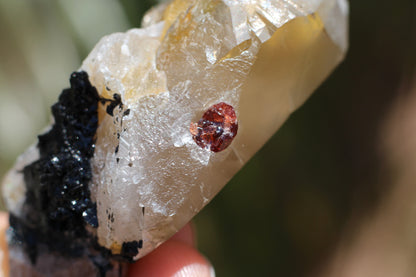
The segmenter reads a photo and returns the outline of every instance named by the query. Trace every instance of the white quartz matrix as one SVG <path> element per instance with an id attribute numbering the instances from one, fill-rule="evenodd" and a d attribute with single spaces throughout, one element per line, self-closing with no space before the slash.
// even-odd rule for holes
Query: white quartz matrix
<path id="1" fill-rule="evenodd" d="M 348 46 L 348 4 L 346 0 L 177 0 L 152 9 L 143 19 L 143 28 L 105 36 L 97 45 L 79 68 L 89 73 L 91 82 L 103 98 L 112 99 L 114 94 L 120 94 L 123 105 L 115 108 L 113 117 L 105 112 L 106 105 L 100 104 L 99 121 L 93 167 L 93 180 L 90 186 L 93 199 L 97 204 L 99 227 L 95 230 L 100 244 L 111 250 L 113 254 L 119 254 L 123 243 L 143 240 L 143 245 L 135 259 L 144 256 L 166 240 L 182 227 L 210 201 L 230 179 L 262 146 L 278 129 L 291 113 L 300 106 L 343 58 Z M 239 127 L 238 134 L 226 150 L 216 153 L 199 147 L 192 138 L 190 131 L 191 122 L 197 122 L 208 108 L 222 101 L 232 106 L 236 111 Z M 10 207 L 18 210 L 19 198 L 15 195 L 7 200 Z"/>

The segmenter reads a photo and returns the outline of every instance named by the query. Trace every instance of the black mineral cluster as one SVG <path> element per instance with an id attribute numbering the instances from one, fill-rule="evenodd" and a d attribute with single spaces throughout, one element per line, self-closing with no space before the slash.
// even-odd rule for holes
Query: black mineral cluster
<path id="1" fill-rule="evenodd" d="M 96 89 L 89 83 L 87 72 L 74 72 L 70 78 L 71 88 L 63 90 L 57 103 L 52 106 L 52 112 L 54 119 L 54 124 L 48 132 L 39 136 L 38 146 L 40 158 L 23 169 L 24 180 L 27 188 L 26 199 L 21 212 L 18 216 L 11 214 L 10 219 L 13 240 L 22 244 L 31 261 L 35 264 L 41 247 L 47 247 L 48 251 L 67 257 L 83 257 L 92 251 L 86 249 L 95 243 L 94 239 L 87 230 L 87 226 L 94 228 L 98 227 L 96 204 L 91 201 L 88 185 L 92 178 L 92 172 L 90 161 L 94 153 L 96 131 L 98 123 L 98 109 L 99 97 Z M 94 260 L 101 260 L 96 257 L 90 257 Z"/>

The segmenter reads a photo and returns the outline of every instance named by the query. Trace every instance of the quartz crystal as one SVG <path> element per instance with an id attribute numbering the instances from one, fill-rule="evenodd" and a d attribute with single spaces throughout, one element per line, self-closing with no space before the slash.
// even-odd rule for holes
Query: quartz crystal
<path id="1" fill-rule="evenodd" d="M 88 199 L 83 210 L 86 228 L 101 248 L 117 257 L 132 261 L 142 257 L 157 247 L 181 228 L 211 200 L 240 168 L 251 158 L 278 129 L 291 113 L 302 104 L 343 58 L 347 49 L 348 4 L 346 0 L 176 0 L 151 9 L 143 19 L 142 28 L 106 36 L 99 42 L 82 64 L 78 74 L 85 74 L 98 94 L 98 124 L 94 138 L 93 154 L 90 160 L 91 176 Z M 18 161 L 15 167 L 6 178 L 3 189 L 10 212 L 17 218 L 22 215 L 27 188 L 21 169 L 39 158 L 39 147 L 32 146 Z M 75 91 L 73 82 L 81 82 L 71 78 L 71 88 Z"/>

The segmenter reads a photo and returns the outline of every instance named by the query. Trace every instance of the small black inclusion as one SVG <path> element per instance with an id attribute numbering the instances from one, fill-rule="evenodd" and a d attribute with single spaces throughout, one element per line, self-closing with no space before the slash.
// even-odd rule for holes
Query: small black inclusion
<path id="1" fill-rule="evenodd" d="M 123 116 L 128 116 L 130 113 L 130 109 L 126 109 L 128 110 L 124 111 Z"/>
<path id="2" fill-rule="evenodd" d="M 102 101 L 106 101 L 110 102 L 106 109 L 107 114 L 109 114 L 111 116 L 115 115 L 114 114 L 114 109 L 118 106 L 123 107 L 120 94 L 114 94 L 113 97 L 114 100 L 108 99 L 101 99 Z"/>
<path id="3" fill-rule="evenodd" d="M 95 138 L 98 121 L 98 107 L 99 97 L 97 91 L 90 83 L 86 72 L 74 72 L 70 78 L 71 88 L 63 90 L 58 102 L 51 107 L 55 122 L 50 131 L 40 136 L 38 144 L 40 159 L 26 166 L 23 171 L 25 183 L 27 188 L 26 199 L 22 210 L 22 214 L 18 217 L 11 215 L 10 220 L 15 239 L 21 241 L 32 262 L 36 263 L 38 246 L 42 244 L 47 245 L 50 251 L 57 252 L 64 256 L 71 257 L 78 257 L 84 255 L 85 247 L 89 245 L 92 238 L 86 229 L 87 223 L 93 227 L 98 227 L 96 205 L 91 200 L 88 185 L 92 177 L 90 161 L 93 155 L 95 147 Z"/>
<path id="4" fill-rule="evenodd" d="M 141 239 L 138 243 L 138 241 L 125 242 L 122 244 L 122 248 L 120 256 L 125 259 L 126 259 L 130 262 L 132 262 L 134 257 L 139 253 L 139 248 L 142 248 L 142 245 L 143 243 Z"/>

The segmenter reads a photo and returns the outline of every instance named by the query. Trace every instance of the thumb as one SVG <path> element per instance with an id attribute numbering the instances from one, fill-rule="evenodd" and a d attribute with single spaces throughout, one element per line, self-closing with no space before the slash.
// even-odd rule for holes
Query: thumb
<path id="1" fill-rule="evenodd" d="M 191 229 L 189 226 L 185 226 L 179 233 L 137 262 L 129 267 L 129 277 L 202 277 L 215 277 L 215 273 L 213 268 L 210 264 L 192 245 L 192 238 Z"/>

